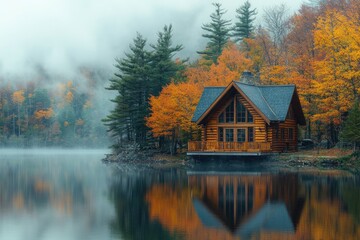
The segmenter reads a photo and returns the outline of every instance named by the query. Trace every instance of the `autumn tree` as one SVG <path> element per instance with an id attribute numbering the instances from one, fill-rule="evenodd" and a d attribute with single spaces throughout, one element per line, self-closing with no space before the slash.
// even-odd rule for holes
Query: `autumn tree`
<path id="1" fill-rule="evenodd" d="M 178 145 L 184 137 L 191 138 L 191 133 L 199 127 L 190 121 L 191 119 L 199 99 L 201 92 L 199 86 L 189 83 L 180 83 L 178 84 L 173 83 L 163 88 L 163 89 L 158 97 L 152 96 L 150 99 L 151 114 L 147 119 L 147 125 L 151 130 L 155 137 L 164 136 L 169 139 L 169 151 L 172 155 L 176 153 Z"/>
<path id="2" fill-rule="evenodd" d="M 223 15 L 227 12 L 222 9 L 220 3 L 214 3 L 215 12 L 210 15 L 211 23 L 203 24 L 202 28 L 206 33 L 201 35 L 208 40 L 205 50 L 196 52 L 201 55 L 202 55 L 204 59 L 209 61 L 211 65 L 211 63 L 216 63 L 217 60 L 229 39 L 230 35 L 230 30 L 231 20 L 224 20 Z"/>
<path id="3" fill-rule="evenodd" d="M 255 15 L 257 14 L 256 9 L 251 9 L 251 4 L 247 1 L 237 9 L 236 10 L 237 16 L 236 14 L 237 21 L 234 27 L 232 36 L 234 37 L 236 43 L 237 42 L 241 41 L 245 38 L 249 38 L 253 37 L 253 33 L 255 29 L 254 25 Z"/>
<path id="4" fill-rule="evenodd" d="M 342 115 L 351 108 L 353 102 L 359 98 L 360 80 L 360 69 L 358 63 L 360 60 L 360 47 L 359 43 L 360 37 L 360 27 L 352 20 L 340 13 L 334 10 L 328 10 L 325 14 L 318 19 L 314 33 L 315 47 L 319 55 L 318 59 L 314 63 L 316 81 L 314 81 L 314 93 L 317 97 L 317 102 L 318 112 L 313 115 L 314 120 L 322 122 L 328 126 L 327 137 L 334 145 L 338 140 L 339 127 L 342 120 Z"/>
<path id="5" fill-rule="evenodd" d="M 218 64 L 212 64 L 209 70 L 208 75 L 209 73 L 208 81 L 204 82 L 204 86 L 227 86 L 231 81 L 235 81 L 239 80 L 242 73 L 246 70 L 251 70 L 252 61 L 246 58 L 243 52 L 233 43 L 229 42 L 218 59 Z"/>
<path id="6" fill-rule="evenodd" d="M 314 37 L 315 23 L 319 15 L 319 11 L 315 8 L 304 5 L 300 9 L 298 13 L 291 17 L 290 22 L 291 26 L 291 30 L 287 36 L 288 40 L 289 62 L 288 66 L 292 74 L 292 83 L 296 84 L 299 93 L 300 99 L 307 123 L 305 134 L 305 138 L 312 138 L 312 124 L 311 117 L 316 111 L 313 91 L 315 76 L 314 63 L 316 59 Z"/>

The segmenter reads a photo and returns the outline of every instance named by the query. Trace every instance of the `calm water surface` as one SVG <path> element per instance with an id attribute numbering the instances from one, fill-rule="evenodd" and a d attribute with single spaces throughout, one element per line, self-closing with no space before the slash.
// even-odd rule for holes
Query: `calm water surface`
<path id="1" fill-rule="evenodd" d="M 299 171 L 293 171 L 270 168 L 267 162 L 252 164 L 245 162 L 214 164 L 197 164 L 189 168 L 163 169 L 151 169 L 129 165 L 115 166 L 100 162 L 107 150 L 65 151 L 43 151 L 0 150 L 0 239 L 18 240 L 99 239 L 287 239 L 360 239 L 360 177 L 344 171 L 303 169 Z"/>

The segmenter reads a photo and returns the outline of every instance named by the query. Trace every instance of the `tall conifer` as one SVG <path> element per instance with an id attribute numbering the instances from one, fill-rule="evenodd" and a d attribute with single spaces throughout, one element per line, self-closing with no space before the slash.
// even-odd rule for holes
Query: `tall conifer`
<path id="1" fill-rule="evenodd" d="M 165 25 L 162 32 L 158 32 L 158 39 L 156 44 L 149 45 L 153 48 L 151 59 L 151 68 L 152 72 L 151 77 L 152 78 L 151 95 L 157 96 L 165 85 L 169 84 L 172 78 L 174 78 L 177 72 L 181 68 L 181 64 L 177 64 L 173 59 L 174 55 L 178 52 L 183 49 L 183 46 L 181 45 L 172 46 L 172 25 L 167 26 Z"/>
<path id="2" fill-rule="evenodd" d="M 211 23 L 203 24 L 202 29 L 206 31 L 202 36 L 209 40 L 204 51 L 198 51 L 197 54 L 203 55 L 204 59 L 209 60 L 214 63 L 216 63 L 219 56 L 220 56 L 223 49 L 229 39 L 230 34 L 230 30 L 229 26 L 231 25 L 231 21 L 223 19 L 223 15 L 227 12 L 221 8 L 221 3 L 214 3 L 215 8 L 215 12 L 210 15 L 211 19 Z"/>
<path id="3" fill-rule="evenodd" d="M 139 33 L 130 47 L 130 52 L 125 54 L 124 58 L 116 60 L 116 65 L 117 71 L 114 78 L 110 79 L 110 85 L 108 90 L 117 90 L 117 97 L 111 101 L 115 102 L 115 107 L 103 121 L 112 135 L 120 141 L 124 139 L 128 142 L 136 142 L 142 146 L 146 144 L 148 129 L 145 124 L 145 119 L 149 114 L 149 99 L 152 95 L 157 96 L 160 92 L 162 87 L 170 83 L 171 79 L 175 77 L 182 64 L 178 64 L 172 59 L 176 53 L 182 49 L 181 45 L 172 46 L 172 25 L 163 27 L 163 31 L 158 33 L 158 39 L 156 44 L 150 45 L 153 50 L 151 51 L 146 50 L 146 41 Z M 113 147 L 118 147 L 116 143 Z"/>
<path id="4" fill-rule="evenodd" d="M 130 45 L 130 53 L 126 53 L 124 59 L 117 59 L 115 67 L 119 70 L 114 74 L 114 78 L 110 79 L 111 84 L 108 90 L 115 90 L 119 93 L 113 101 L 115 104 L 115 109 L 107 117 L 104 121 L 107 126 L 109 131 L 116 137 L 120 139 L 126 136 L 127 140 L 141 143 L 145 140 L 146 128 L 144 119 L 148 112 L 148 97 L 150 96 L 149 87 L 149 73 L 150 53 L 145 49 L 146 41 L 139 33 L 134 40 L 133 45 Z"/>
<path id="5" fill-rule="evenodd" d="M 251 38 L 254 30 L 254 26 L 253 23 L 255 19 L 255 15 L 257 14 L 256 9 L 251 9 L 251 5 L 247 0 L 244 4 L 237 9 L 236 10 L 237 16 L 236 14 L 237 21 L 235 24 L 233 36 L 235 37 L 235 42 L 238 42 L 245 38 Z"/>

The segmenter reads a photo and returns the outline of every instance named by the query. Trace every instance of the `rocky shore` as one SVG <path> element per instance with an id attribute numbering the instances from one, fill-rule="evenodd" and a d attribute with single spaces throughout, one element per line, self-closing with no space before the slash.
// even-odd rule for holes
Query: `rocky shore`
<path id="1" fill-rule="evenodd" d="M 360 152 L 351 153 L 351 151 L 332 149 L 329 150 L 324 150 L 302 151 L 294 153 L 283 153 L 272 157 L 268 163 L 275 167 L 277 166 L 283 168 L 297 168 L 301 167 L 328 168 L 349 169 L 352 171 L 360 172 Z M 160 153 L 154 150 L 141 150 L 137 145 L 131 145 L 126 147 L 125 147 L 116 153 L 108 154 L 103 160 L 104 163 L 116 163 L 117 166 L 122 169 L 131 169 L 131 166 L 136 167 L 138 169 L 142 167 L 145 169 L 152 168 L 161 168 L 184 167 L 192 166 L 193 162 L 188 159 L 184 154 L 175 156 Z"/>

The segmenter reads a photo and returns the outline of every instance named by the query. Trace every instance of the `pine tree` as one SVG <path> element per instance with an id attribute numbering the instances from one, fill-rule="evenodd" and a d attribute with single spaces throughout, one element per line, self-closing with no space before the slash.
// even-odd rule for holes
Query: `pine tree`
<path id="1" fill-rule="evenodd" d="M 111 83 L 108 90 L 115 90 L 119 93 L 113 101 L 116 107 L 111 112 L 103 121 L 112 135 L 120 141 L 126 139 L 126 142 L 135 142 L 142 146 L 146 145 L 148 128 L 145 123 L 145 119 L 149 114 L 149 100 L 150 96 L 157 96 L 160 92 L 162 87 L 170 83 L 173 77 L 175 77 L 182 64 L 178 64 L 172 59 L 176 53 L 182 49 L 181 45 L 172 46 L 172 25 L 164 27 L 163 31 L 158 33 L 158 39 L 156 45 L 150 45 L 153 49 L 151 52 L 146 50 L 146 41 L 139 33 L 134 40 L 133 45 L 130 46 L 131 53 L 126 53 L 124 58 L 116 60 L 116 67 L 118 71 L 113 79 L 109 79 Z M 115 148 L 122 143 L 118 142 L 114 146 Z"/>
<path id="2" fill-rule="evenodd" d="M 356 146 L 359 146 L 360 140 L 360 112 L 359 103 L 357 100 L 350 112 L 347 119 L 344 124 L 344 127 L 341 133 L 341 137 L 345 140 L 350 141 L 354 143 L 354 149 L 356 149 Z"/>
<path id="3" fill-rule="evenodd" d="M 237 42 L 241 41 L 245 38 L 251 38 L 254 30 L 254 26 L 253 23 L 255 19 L 255 15 L 257 14 L 256 9 L 249 9 L 251 8 L 251 4 L 247 0 L 243 5 L 236 9 L 236 13 L 237 13 L 236 17 L 238 21 L 235 24 L 233 36 L 235 37 L 235 42 Z"/>
<path id="4" fill-rule="evenodd" d="M 150 72 L 150 53 L 145 49 L 146 45 L 146 40 L 138 33 L 134 41 L 133 45 L 130 46 L 131 53 L 126 53 L 124 58 L 116 60 L 117 64 L 114 66 L 119 70 L 115 74 L 114 78 L 110 79 L 111 84 L 107 90 L 115 90 L 119 93 L 116 98 L 112 100 L 115 104 L 115 109 L 103 120 L 113 136 L 121 140 L 125 135 L 128 142 L 129 141 L 134 141 L 138 143 L 144 143 L 147 129 L 145 125 L 145 117 L 148 113 L 148 99 L 150 95 L 150 82 L 149 78 Z"/>
<path id="5" fill-rule="evenodd" d="M 177 73 L 183 66 L 181 61 L 178 65 L 173 59 L 174 55 L 178 52 L 183 49 L 183 46 L 181 45 L 172 46 L 172 25 L 167 26 L 165 25 L 162 32 L 158 32 L 158 39 L 156 44 L 149 45 L 153 48 L 151 59 L 151 68 L 152 72 L 151 77 L 151 95 L 158 96 L 162 89 L 162 87 L 170 83 L 172 79 L 176 76 Z"/>
<path id="6" fill-rule="evenodd" d="M 231 20 L 224 20 L 223 15 L 227 12 L 220 8 L 222 7 L 220 3 L 214 3 L 215 8 L 215 12 L 210 15 L 211 19 L 211 22 L 207 24 L 203 24 L 202 29 L 208 33 L 201 35 L 209 40 L 204 51 L 198 51 L 197 54 L 203 55 L 204 59 L 209 60 L 214 63 L 216 63 L 219 56 L 220 56 L 223 49 L 229 39 L 230 34 L 230 30 L 229 26 L 231 25 Z"/>

